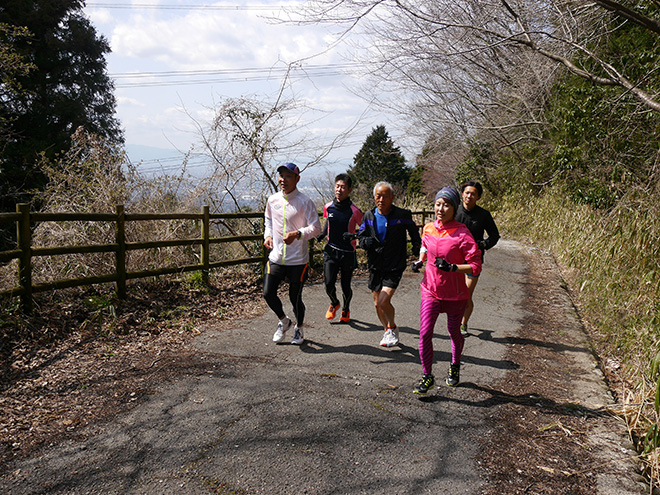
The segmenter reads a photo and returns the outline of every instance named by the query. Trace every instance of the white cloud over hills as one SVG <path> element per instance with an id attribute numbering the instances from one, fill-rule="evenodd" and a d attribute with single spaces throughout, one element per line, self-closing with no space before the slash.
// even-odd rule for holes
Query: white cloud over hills
<path id="1" fill-rule="evenodd" d="M 201 5 L 199 1 L 176 1 L 150 2 L 151 8 L 144 8 L 146 0 L 129 4 L 88 1 L 85 11 L 99 33 L 109 40 L 112 51 L 108 58 L 108 71 L 115 81 L 119 118 L 123 124 L 127 144 L 156 148 L 188 150 L 198 141 L 190 117 L 202 122 L 211 118 L 209 107 L 226 97 L 247 96 L 271 100 L 279 89 L 288 64 L 302 61 L 291 75 L 292 86 L 290 95 L 316 111 L 307 112 L 303 118 L 308 124 L 306 131 L 329 142 L 357 122 L 362 116 L 363 120 L 342 148 L 333 153 L 331 161 L 349 165 L 373 126 L 384 124 L 397 144 L 410 155 L 403 142 L 397 142 L 403 125 L 391 117 L 369 108 L 368 103 L 350 91 L 356 84 L 349 73 L 357 68 L 346 58 L 347 46 L 330 47 L 335 38 L 332 26 L 298 25 L 275 22 L 274 17 L 284 17 L 283 4 L 249 4 L 242 2 L 220 2 Z M 304 2 L 287 2 L 288 7 L 300 6 Z"/>

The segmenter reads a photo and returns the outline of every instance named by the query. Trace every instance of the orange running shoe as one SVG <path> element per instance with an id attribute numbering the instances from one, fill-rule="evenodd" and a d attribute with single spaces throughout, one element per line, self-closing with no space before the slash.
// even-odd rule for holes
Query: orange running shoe
<path id="1" fill-rule="evenodd" d="M 340 321 L 346 323 L 350 321 L 350 311 L 346 310 L 342 310 L 340 318 Z"/>
<path id="2" fill-rule="evenodd" d="M 340 305 L 338 302 L 336 305 L 330 305 L 328 310 L 326 313 L 326 319 L 330 320 L 334 319 L 336 315 L 336 311 L 337 311 Z"/>

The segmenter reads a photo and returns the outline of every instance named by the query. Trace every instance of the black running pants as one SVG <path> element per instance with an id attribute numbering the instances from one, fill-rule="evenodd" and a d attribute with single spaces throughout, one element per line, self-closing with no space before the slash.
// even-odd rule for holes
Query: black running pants
<path id="1" fill-rule="evenodd" d="M 297 265 L 289 266 L 276 264 L 268 261 L 264 278 L 263 295 L 268 305 L 280 320 L 285 316 L 282 303 L 277 293 L 280 284 L 286 279 L 288 279 L 289 285 L 289 298 L 292 305 L 296 323 L 299 326 L 303 324 L 305 313 L 305 306 L 302 300 L 302 291 L 304 283 L 307 279 L 308 275 L 308 265 Z"/>
<path id="2" fill-rule="evenodd" d="M 349 311 L 353 292 L 352 293 L 351 283 L 353 272 L 357 264 L 355 252 L 347 252 L 338 250 L 327 244 L 324 253 L 324 279 L 326 292 L 330 299 L 332 304 L 335 305 L 339 303 L 336 291 L 336 283 L 338 274 L 341 274 L 340 280 L 343 297 L 343 310 Z"/>

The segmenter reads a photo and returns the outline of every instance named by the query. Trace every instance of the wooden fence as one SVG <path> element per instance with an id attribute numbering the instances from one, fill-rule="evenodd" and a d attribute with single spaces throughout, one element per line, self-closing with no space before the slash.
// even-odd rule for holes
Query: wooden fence
<path id="1" fill-rule="evenodd" d="M 33 304 L 33 294 L 46 291 L 105 283 L 115 283 L 117 296 L 121 299 L 126 298 L 126 284 L 127 280 L 200 270 L 203 284 L 208 284 L 210 270 L 228 266 L 253 263 L 265 263 L 267 254 L 264 249 L 259 256 L 211 262 L 209 254 L 211 244 L 259 240 L 263 239 L 263 234 L 211 237 L 210 221 L 245 218 L 263 219 L 263 213 L 232 213 L 210 214 L 208 206 L 203 206 L 201 213 L 168 213 L 164 214 L 126 213 L 123 205 L 116 206 L 115 213 L 47 213 L 31 212 L 28 204 L 19 204 L 16 213 L 0 213 L 0 223 L 17 223 L 17 249 L 0 252 L 0 263 L 5 263 L 18 258 L 18 286 L 0 292 L 0 296 L 20 296 L 24 312 L 31 313 Z M 110 253 L 115 252 L 115 273 L 32 284 L 32 257 L 72 254 Z M 32 230 L 34 223 L 69 221 L 112 222 L 116 225 L 116 243 L 78 246 L 32 247 Z M 179 246 L 200 246 L 200 263 L 186 266 L 175 266 L 146 270 L 126 272 L 126 256 L 128 251 Z M 200 238 L 139 242 L 126 242 L 126 222 L 154 220 L 190 220 L 199 222 L 201 227 Z M 414 211 L 415 215 L 421 215 L 422 225 L 426 216 L 433 213 L 429 211 Z"/>

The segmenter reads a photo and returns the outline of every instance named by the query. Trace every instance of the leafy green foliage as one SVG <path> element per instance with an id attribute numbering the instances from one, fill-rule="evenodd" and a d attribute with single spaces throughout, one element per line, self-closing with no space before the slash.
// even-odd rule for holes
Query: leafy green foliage
<path id="1" fill-rule="evenodd" d="M 476 178 L 497 197 L 520 189 L 538 195 L 549 187 L 560 187 L 573 203 L 607 210 L 615 207 L 629 190 L 655 183 L 658 179 L 657 164 L 660 148 L 657 136 L 660 131 L 660 115 L 639 103 L 637 98 L 617 87 L 596 85 L 583 78 L 563 73 L 548 90 L 543 117 L 535 120 L 542 124 L 542 134 L 534 141 L 517 140 L 515 130 L 507 130 L 505 147 L 501 145 L 503 136 L 486 131 L 479 132 L 469 144 L 469 150 L 457 173 L 457 179 Z M 652 94 L 660 90 L 660 75 L 656 72 L 660 57 L 660 37 L 632 23 L 620 24 L 615 17 L 609 35 L 599 38 L 599 44 L 588 48 L 598 56 L 618 68 Z M 593 58 L 577 53 L 573 63 L 597 74 L 600 70 Z M 652 18 L 658 18 L 658 7 L 643 2 L 636 6 Z"/>
<path id="2" fill-rule="evenodd" d="M 555 95 L 549 112 L 551 152 L 543 164 L 543 174 L 554 183 L 560 183 L 566 186 L 571 197 L 577 204 L 588 204 L 598 208 L 612 208 L 630 187 L 647 183 L 652 179 L 658 147 L 657 140 L 648 139 L 660 129 L 660 116 L 648 111 L 637 113 L 634 106 L 622 99 L 619 105 L 613 106 L 609 103 L 613 89 L 593 86 L 577 78 L 568 78 L 557 85 Z"/>
<path id="3" fill-rule="evenodd" d="M 89 316 L 82 324 L 82 328 L 87 331 L 94 329 L 95 332 L 103 332 L 104 327 L 110 326 L 110 328 L 114 328 L 117 318 L 117 301 L 110 296 L 105 294 L 93 294 L 86 297 L 83 302 L 85 307 L 90 311 Z M 107 357 L 114 355 L 108 351 Z"/>
<path id="4" fill-rule="evenodd" d="M 642 454 L 647 455 L 660 446 L 660 432 L 658 424 L 654 422 L 647 432 L 641 440 L 642 450 Z"/>
<path id="5" fill-rule="evenodd" d="M 24 39 L 29 39 L 29 34 L 26 29 L 16 26 L 11 26 L 4 23 L 0 23 L 0 106 L 4 105 L 4 103 L 18 97 L 24 91 L 18 79 L 29 74 L 29 71 L 33 69 L 34 65 L 30 63 L 17 52 L 14 46 L 17 40 Z M 10 134 L 9 125 L 11 121 L 10 117 L 0 111 L 0 151 L 4 148 L 4 144 L 8 141 Z"/>
<path id="6" fill-rule="evenodd" d="M 189 273 L 185 278 L 184 286 L 189 289 L 196 290 L 204 291 L 208 291 L 208 286 L 204 282 L 203 275 L 202 271 L 197 270 Z"/>
<path id="7" fill-rule="evenodd" d="M 650 378 L 656 382 L 656 389 L 654 399 L 654 405 L 656 413 L 660 411 L 660 350 L 656 355 L 651 362 L 651 369 Z"/>
<path id="8" fill-rule="evenodd" d="M 494 184 L 487 179 L 492 171 L 498 170 L 496 164 L 493 162 L 494 154 L 491 146 L 486 143 L 473 142 L 469 144 L 468 156 L 458 167 L 456 171 L 456 181 L 460 184 L 470 180 L 477 180 L 486 188 L 492 189 Z"/>
<path id="9" fill-rule="evenodd" d="M 497 149 L 492 143 L 475 140 L 469 142 L 468 152 L 464 160 L 456 168 L 456 183 L 460 184 L 470 180 L 479 181 L 494 199 L 501 198 L 510 192 L 530 191 L 536 189 L 534 182 L 529 176 L 525 176 L 526 169 L 523 163 L 516 157 Z"/>

